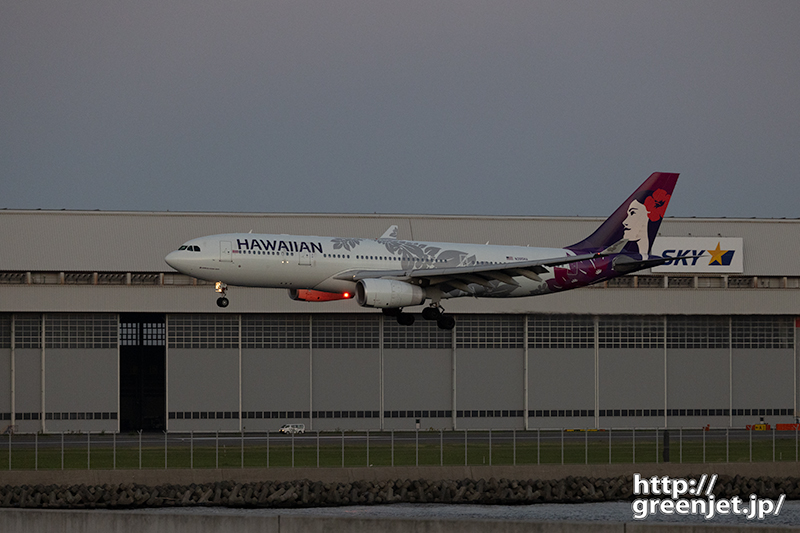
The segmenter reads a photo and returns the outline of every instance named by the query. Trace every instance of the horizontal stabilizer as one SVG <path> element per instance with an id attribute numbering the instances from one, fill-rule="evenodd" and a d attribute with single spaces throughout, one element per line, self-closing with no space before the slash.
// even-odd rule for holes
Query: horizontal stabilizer
<path id="1" fill-rule="evenodd" d="M 622 251 L 629 241 L 628 239 L 622 239 L 597 254 L 600 256 L 612 255 L 617 254 L 622 252 Z"/>

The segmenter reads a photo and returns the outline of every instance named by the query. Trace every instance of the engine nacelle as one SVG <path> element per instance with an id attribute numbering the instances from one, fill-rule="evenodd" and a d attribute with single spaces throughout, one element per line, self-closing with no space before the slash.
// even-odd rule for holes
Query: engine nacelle
<path id="1" fill-rule="evenodd" d="M 365 279 L 357 282 L 356 287 L 356 299 L 358 304 L 363 307 L 390 308 L 396 308 L 422 304 L 426 298 L 426 294 L 424 288 L 401 281 L 382 279 Z"/>
<path id="2" fill-rule="evenodd" d="M 343 293 L 333 293 L 308 289 L 289 289 L 288 291 L 290 299 L 295 300 L 299 300 L 313 302 L 328 301 L 332 301 L 352 298 L 352 294 L 347 292 Z"/>

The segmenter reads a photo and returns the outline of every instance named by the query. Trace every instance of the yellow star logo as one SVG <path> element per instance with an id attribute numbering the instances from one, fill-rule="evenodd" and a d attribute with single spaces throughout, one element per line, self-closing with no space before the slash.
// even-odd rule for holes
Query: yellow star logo
<path id="1" fill-rule="evenodd" d="M 707 250 L 711 255 L 711 260 L 709 261 L 709 265 L 717 264 L 722 266 L 722 256 L 730 250 L 720 250 L 720 242 L 717 243 L 716 249 L 712 250 Z"/>

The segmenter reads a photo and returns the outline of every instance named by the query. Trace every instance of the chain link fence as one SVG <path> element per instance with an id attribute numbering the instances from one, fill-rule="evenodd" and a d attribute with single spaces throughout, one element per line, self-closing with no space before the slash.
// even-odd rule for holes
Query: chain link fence
<path id="1" fill-rule="evenodd" d="M 278 432 L 244 433 L 219 432 L 99 434 L 12 434 L 0 436 L 0 470 L 117 469 L 320 467 L 576 464 L 657 463 L 798 462 L 798 431 L 754 430 L 741 428 L 611 429 L 597 430 L 550 429 L 544 430 L 503 430 L 312 432 L 286 435 Z"/>

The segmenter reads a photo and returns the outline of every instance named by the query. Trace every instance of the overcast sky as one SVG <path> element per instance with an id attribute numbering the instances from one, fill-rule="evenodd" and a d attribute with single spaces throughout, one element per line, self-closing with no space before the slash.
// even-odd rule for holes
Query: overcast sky
<path id="1" fill-rule="evenodd" d="M 508 215 L 609 215 L 653 170 L 682 173 L 667 214 L 672 216 L 798 218 L 800 208 L 800 1 L 515 1 L 359 0 L 93 1 L 3 1 L 0 5 L 0 208 L 193 211 L 397 213 Z"/>

